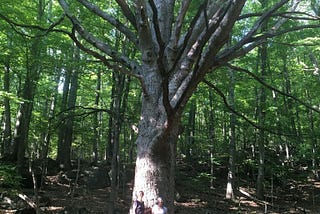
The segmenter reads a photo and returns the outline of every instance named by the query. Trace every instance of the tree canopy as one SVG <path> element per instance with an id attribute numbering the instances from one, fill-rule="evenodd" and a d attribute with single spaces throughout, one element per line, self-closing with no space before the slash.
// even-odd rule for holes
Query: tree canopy
<path id="1" fill-rule="evenodd" d="M 136 167 L 132 197 L 140 190 L 145 191 L 145 197 L 150 203 L 160 195 L 164 198 L 170 213 L 174 212 L 176 160 L 208 164 L 212 169 L 207 173 L 213 183 L 212 171 L 215 165 L 224 164 L 229 168 L 229 175 L 236 174 L 237 165 L 244 163 L 257 173 L 257 197 L 264 197 L 263 189 L 266 184 L 265 178 L 274 174 L 280 179 L 290 167 L 307 164 L 315 173 L 318 166 L 319 104 L 317 93 L 319 86 L 319 68 L 317 52 L 319 48 L 319 1 L 281 0 L 225 0 L 181 1 L 167 0 L 129 1 L 119 0 L 103 2 L 84 0 L 42 0 L 18 3 L 6 0 L 0 5 L 0 62 L 2 69 L 1 76 L 1 120 L 4 125 L 1 134 L 1 156 L 10 156 L 22 170 L 26 161 L 25 156 L 33 159 L 52 157 L 66 170 L 72 169 L 72 159 L 78 157 L 95 162 L 107 160 L 112 168 L 111 187 L 116 191 L 122 166 L 135 163 Z M 111 192 L 108 212 L 113 213 L 117 192 Z"/>

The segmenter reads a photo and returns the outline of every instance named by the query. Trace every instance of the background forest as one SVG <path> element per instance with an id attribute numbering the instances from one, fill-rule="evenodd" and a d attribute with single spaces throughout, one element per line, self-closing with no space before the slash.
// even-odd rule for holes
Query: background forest
<path id="1" fill-rule="evenodd" d="M 214 192 L 220 192 L 217 200 L 234 199 L 230 203 L 240 211 L 238 204 L 240 196 L 250 199 L 259 205 L 255 209 L 262 212 L 268 204 L 275 212 L 283 207 L 275 202 L 292 187 L 303 190 L 300 184 L 309 185 L 313 192 L 303 198 L 293 194 L 290 203 L 298 213 L 302 210 L 316 213 L 320 192 L 316 184 L 319 174 L 320 99 L 319 95 L 320 77 L 319 69 L 320 29 L 314 23 L 319 21 L 320 1 L 302 1 L 300 6 L 306 14 L 294 14 L 303 17 L 298 21 L 294 18 L 284 21 L 283 26 L 294 27 L 302 24 L 315 26 L 302 30 L 298 30 L 269 39 L 243 57 L 236 59 L 206 76 L 188 102 L 182 117 L 183 130 L 179 136 L 177 145 L 176 194 L 176 203 L 192 202 L 207 210 L 223 206 L 219 203 L 200 204 L 205 198 L 214 198 Z M 112 64 L 112 59 L 99 60 L 79 49 L 68 30 L 70 23 L 65 20 L 61 9 L 56 1 L 50 0 L 24 1 L 18 4 L 8 0 L 2 0 L 0 7 L 0 108 L 1 132 L 0 139 L 1 149 L 0 184 L 2 201 L 9 189 L 21 190 L 21 183 L 29 175 L 36 179 L 37 175 L 45 175 L 51 170 L 57 170 L 55 175 L 100 166 L 106 167 L 111 179 L 109 192 L 114 192 L 117 197 L 110 199 L 113 209 L 120 209 L 118 197 L 128 203 L 133 176 L 136 153 L 136 142 L 141 109 L 141 89 L 139 80 L 119 71 L 120 67 L 105 66 Z M 127 39 L 110 25 L 101 26 L 99 17 L 87 19 L 85 9 L 79 18 L 97 35 L 103 35 L 105 40 L 122 53 L 137 59 L 141 56 Z M 250 20 L 238 21 L 232 32 L 235 38 L 245 33 Z M 259 12 L 263 6 L 259 1 L 248 1 L 242 14 Z M 124 21 L 123 17 L 116 3 L 104 3 L 104 9 Z M 33 185 L 31 195 L 39 195 L 39 186 Z M 190 8 L 194 10 L 190 15 L 196 11 L 197 2 L 193 1 Z M 81 179 L 79 174 L 69 181 L 76 185 L 75 179 Z M 269 28 L 275 23 L 268 23 L 261 27 Z"/>

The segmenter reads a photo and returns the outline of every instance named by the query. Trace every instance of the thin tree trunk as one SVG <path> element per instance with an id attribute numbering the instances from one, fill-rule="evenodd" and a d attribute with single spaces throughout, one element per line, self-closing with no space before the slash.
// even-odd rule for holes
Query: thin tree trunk
<path id="1" fill-rule="evenodd" d="M 232 199 L 234 198 L 234 194 L 233 190 L 235 177 L 235 162 L 236 142 L 236 128 L 236 118 L 235 114 L 231 112 L 230 115 L 229 142 L 230 140 L 229 146 L 229 167 L 227 179 L 226 198 L 228 199 Z M 234 95 L 235 81 L 234 72 L 231 70 L 229 70 L 229 77 L 230 81 L 229 92 L 229 105 L 234 108 L 235 106 L 235 99 Z"/>
<path id="2" fill-rule="evenodd" d="M 264 171 L 265 165 L 265 145 L 266 139 L 265 132 L 263 129 L 259 129 L 261 130 L 258 130 L 258 145 L 259 155 L 258 166 L 257 187 L 257 196 L 260 200 L 264 198 L 264 180 L 265 175 Z M 258 122 L 260 126 L 260 127 L 264 127 L 265 123 L 266 99 L 266 94 L 265 89 L 263 86 L 259 89 L 258 96 Z M 263 80 L 266 78 L 267 60 L 267 47 L 264 43 L 260 49 L 261 65 L 261 77 Z"/>
<path id="3" fill-rule="evenodd" d="M 112 126 L 113 138 L 112 143 L 113 141 L 113 147 L 111 167 L 111 189 L 109 201 L 108 212 L 109 214 L 113 214 L 114 212 L 114 204 L 116 200 L 118 194 L 118 190 L 119 170 L 119 166 L 120 162 L 119 153 L 120 135 L 121 131 L 121 116 L 123 111 L 121 107 L 122 102 L 122 98 L 124 91 L 125 78 L 124 74 L 114 73 L 115 77 L 114 79 L 114 83 L 113 87 L 115 88 L 114 93 L 115 91 L 115 96 L 113 99 L 113 110 L 114 108 L 113 115 L 110 117 L 113 117 L 113 122 Z"/>
<path id="4" fill-rule="evenodd" d="M 57 75 L 56 80 L 56 86 L 51 95 L 50 100 L 46 101 L 48 102 L 48 105 L 45 110 L 45 117 L 49 119 L 48 120 L 47 128 L 44 134 L 43 138 L 43 142 L 44 142 L 42 146 L 40 158 L 42 159 L 46 159 L 48 156 L 51 138 L 52 130 L 52 120 L 54 117 L 56 109 L 56 104 L 58 88 L 59 80 L 59 75 Z"/>
<path id="5" fill-rule="evenodd" d="M 132 124 L 128 124 L 128 121 L 126 117 L 125 111 L 127 110 L 128 106 L 128 98 L 130 90 L 131 81 L 131 77 L 129 76 L 125 78 L 122 100 L 121 111 L 121 121 L 123 121 L 122 127 L 123 133 L 123 141 L 127 143 L 124 144 L 126 145 L 123 153 L 123 157 L 126 163 L 127 162 L 129 158 L 128 155 L 130 152 L 130 147 L 129 143 L 130 141 L 127 127 L 130 126 Z M 127 124 L 128 126 L 126 126 Z"/>
<path id="6" fill-rule="evenodd" d="M 101 116 L 101 112 L 95 112 L 93 115 L 93 129 L 94 133 L 93 146 L 93 162 L 97 164 L 99 155 L 98 150 L 100 142 L 100 131 L 99 126 L 101 119 L 100 121 Z M 101 71 L 99 70 L 97 74 L 97 82 L 95 96 L 95 106 L 97 107 L 99 106 L 101 87 Z"/>
<path id="7" fill-rule="evenodd" d="M 11 153 L 11 141 L 12 137 L 11 122 L 11 109 L 9 99 L 8 97 L 4 97 L 4 108 L 2 120 L 2 129 L 1 142 L 3 142 L 1 146 L 1 154 L 6 157 L 7 156 Z M 9 60 L 7 60 L 4 65 L 3 89 L 4 92 L 10 93 L 10 64 Z"/>
<path id="8" fill-rule="evenodd" d="M 317 148 L 318 140 L 316 134 L 315 124 L 315 120 L 314 115 L 312 110 L 308 109 L 308 118 L 310 122 L 310 129 L 311 137 L 310 142 L 311 140 L 312 158 L 311 156 L 312 164 L 312 170 L 315 177 L 316 178 L 318 179 L 319 178 L 318 169 L 319 168 L 317 162 L 317 153 L 318 149 Z M 306 97 L 309 99 L 307 100 L 311 100 L 311 98 L 308 89 L 306 89 Z"/>
<path id="9" fill-rule="evenodd" d="M 195 134 L 195 127 L 196 121 L 195 123 L 196 108 L 196 104 L 195 100 L 192 100 L 190 103 L 190 107 L 188 120 L 188 124 L 186 130 L 185 150 L 186 158 L 187 162 L 191 163 L 192 161 L 192 157 L 195 152 L 195 145 L 194 147 L 195 138 L 194 140 Z"/>
<path id="10" fill-rule="evenodd" d="M 288 127 L 289 132 L 295 136 L 296 136 L 295 140 L 296 142 L 301 141 L 301 137 L 299 135 L 296 123 L 295 116 L 294 110 L 295 111 L 292 101 L 293 102 L 290 98 L 285 97 L 284 99 L 284 103 L 286 115 L 289 119 L 289 124 L 286 124 Z M 283 56 L 283 68 L 284 86 L 284 90 L 287 94 L 291 94 L 291 82 L 289 72 L 287 68 L 287 56 Z M 291 159 L 292 151 L 293 147 L 292 140 L 286 139 L 286 145 L 285 143 L 286 153 L 286 160 L 289 165 L 293 164 L 293 160 Z"/>
<path id="11" fill-rule="evenodd" d="M 113 126 L 114 122 L 113 120 L 114 120 L 113 114 L 111 114 L 109 116 L 108 125 L 108 129 L 107 144 L 105 150 L 105 159 L 109 161 L 112 161 L 113 154 L 114 136 Z M 114 99 L 116 95 L 115 96 L 116 91 L 114 83 L 116 82 L 115 75 L 113 72 L 112 79 L 113 85 L 111 91 L 111 95 L 110 112 L 112 113 L 115 111 L 116 111 L 114 107 Z"/>
<path id="12" fill-rule="evenodd" d="M 316 135 L 315 121 L 313 111 L 309 110 L 308 111 L 308 115 L 310 122 L 310 130 L 311 134 L 312 156 L 312 167 L 314 174 L 314 175 L 318 180 L 319 176 L 318 169 L 319 168 L 316 160 L 317 150 L 317 143 L 318 141 Z M 319 72 L 320 68 L 319 67 L 319 63 L 316 57 L 313 53 L 310 53 L 309 55 L 310 59 L 314 66 L 315 72 L 313 73 L 316 73 L 318 77 L 318 81 L 320 82 L 320 76 Z M 308 98 L 308 100 L 312 100 L 310 96 L 309 91 L 310 90 L 306 89 L 306 95 Z M 320 10 L 317 10 L 318 14 L 320 13 Z"/>
<path id="13" fill-rule="evenodd" d="M 44 117 L 48 119 L 47 127 L 45 132 L 43 134 L 42 140 L 43 144 L 41 146 L 40 159 L 44 159 L 45 161 L 43 164 L 45 169 L 47 166 L 47 159 L 49 152 L 50 143 L 51 139 L 53 119 L 55 115 L 57 97 L 58 93 L 58 89 L 60 80 L 60 75 L 61 71 L 60 62 L 56 61 L 54 63 L 54 70 L 56 74 L 55 79 L 55 87 L 51 89 L 51 93 L 50 97 L 46 102 L 46 106 L 43 113 Z M 47 17 L 48 19 L 52 19 L 52 12 L 53 0 L 48 0 L 47 5 Z M 57 51 L 53 51 L 51 54 L 55 57 L 57 56 Z M 43 170 L 43 173 L 46 173 L 46 170 Z"/>
<path id="14" fill-rule="evenodd" d="M 209 114 L 208 118 L 209 118 L 208 122 L 209 132 L 209 139 L 211 140 L 210 149 L 210 171 L 211 175 L 210 182 L 210 188 L 213 188 L 214 184 L 214 146 L 216 142 L 215 123 L 215 114 L 213 104 L 214 102 L 213 93 L 210 89 L 209 92 L 209 99 L 210 105 Z"/>
<path id="15" fill-rule="evenodd" d="M 265 132 L 263 129 L 259 129 L 258 132 L 258 146 L 259 154 L 258 165 L 257 188 L 256 192 L 257 196 L 260 200 L 264 198 L 264 196 L 265 168 L 265 145 L 266 139 Z M 260 127 L 264 127 L 265 126 L 266 100 L 266 89 L 262 86 L 261 86 L 258 91 L 258 105 L 257 107 L 258 123 Z M 261 46 L 258 51 L 260 58 L 261 62 L 260 63 L 260 77 L 263 81 L 266 79 L 267 71 L 267 59 L 268 55 L 267 50 L 267 40 L 265 40 L 265 41 Z M 260 0 L 262 7 L 267 7 L 269 3 L 265 0 Z M 267 20 L 266 22 L 262 24 L 261 29 L 262 31 L 266 31 L 268 27 L 267 26 Z"/>

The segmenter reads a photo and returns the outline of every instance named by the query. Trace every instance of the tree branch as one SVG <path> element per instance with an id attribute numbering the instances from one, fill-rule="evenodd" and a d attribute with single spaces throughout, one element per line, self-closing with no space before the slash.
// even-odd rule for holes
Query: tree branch
<path id="1" fill-rule="evenodd" d="M 182 0 L 181 6 L 179 10 L 178 15 L 175 22 L 171 39 L 170 38 L 172 45 L 171 43 L 171 48 L 176 49 L 178 45 L 178 41 L 179 41 L 183 24 L 185 17 L 191 2 L 191 0 L 184 0 L 183 2 Z"/>
<path id="2" fill-rule="evenodd" d="M 282 17 L 287 19 L 298 20 L 315 21 L 319 20 L 320 18 L 319 16 L 314 15 L 304 12 L 297 11 L 293 11 L 289 12 L 290 11 L 286 11 L 284 12 L 280 12 L 271 14 L 270 17 Z M 248 14 L 244 14 L 238 17 L 238 20 L 240 20 L 248 18 L 256 17 L 260 17 L 264 14 L 262 13 L 250 13 Z M 304 15 L 303 17 L 301 16 L 297 17 L 293 15 Z"/>
<path id="3" fill-rule="evenodd" d="M 236 20 L 237 15 L 241 12 L 244 2 L 240 0 L 236 2 L 231 2 L 231 1 L 227 4 L 215 6 L 214 8 L 209 9 L 210 19 L 206 25 L 207 27 L 203 33 L 195 40 L 193 45 L 188 52 L 187 55 L 189 57 L 196 60 L 196 64 L 193 60 L 189 63 L 192 65 L 195 63 L 192 73 L 191 78 L 184 80 L 185 88 L 183 92 L 180 96 L 175 106 L 175 110 L 181 108 L 180 106 L 184 106 L 187 99 L 195 89 L 199 83 L 203 79 L 209 68 L 213 68 L 212 59 L 214 59 L 213 55 L 215 55 L 222 47 L 229 37 L 229 32 L 233 26 Z M 190 69 L 191 66 L 187 64 L 186 65 L 182 64 L 184 66 Z M 206 48 L 204 54 L 202 52 L 205 46 Z M 188 58 L 185 59 L 185 63 L 188 63 Z M 205 11 L 207 7 L 203 7 L 203 11 Z"/>
<path id="4" fill-rule="evenodd" d="M 217 55 L 213 61 L 218 62 L 221 64 L 223 64 L 232 60 L 236 58 L 243 56 L 255 48 L 263 43 L 268 38 L 272 38 L 289 33 L 305 29 L 316 29 L 320 27 L 320 24 L 316 24 L 312 25 L 306 25 L 289 28 L 281 31 L 271 32 L 273 31 L 266 32 L 262 34 L 252 38 L 246 42 L 246 44 L 242 47 L 238 47 L 234 46 L 226 49 L 222 51 L 219 55 Z"/>
<path id="5" fill-rule="evenodd" d="M 206 73 L 213 67 L 214 67 L 216 62 L 212 59 L 214 59 L 216 55 L 226 43 L 229 40 L 230 34 L 234 25 L 236 21 L 236 17 L 240 14 L 245 3 L 245 2 L 240 0 L 238 1 L 230 1 L 230 2 L 226 8 L 221 21 L 220 21 L 219 25 L 215 31 L 211 36 L 207 46 L 201 58 L 201 65 L 200 65 L 198 70 L 202 72 L 200 78 L 203 78 Z"/>
<path id="6" fill-rule="evenodd" d="M 149 63 L 148 62 L 154 57 L 155 53 L 155 45 L 153 39 L 152 33 L 150 27 L 149 18 L 146 3 L 145 1 L 137 0 L 136 3 L 137 22 L 138 26 L 139 42 L 140 50 L 145 50 L 143 53 L 142 57 L 142 61 Z"/>
<path id="7" fill-rule="evenodd" d="M 206 85 L 215 90 L 218 95 L 222 98 L 225 105 L 230 111 L 232 113 L 243 119 L 255 128 L 266 131 L 272 134 L 283 136 L 296 136 L 295 134 L 279 132 L 274 130 L 269 129 L 265 127 L 260 126 L 254 122 L 252 121 L 244 115 L 237 111 L 231 106 L 229 104 L 226 97 L 222 91 L 217 87 L 213 84 L 208 81 L 209 80 L 204 79 L 203 81 Z"/>
<path id="8" fill-rule="evenodd" d="M 80 3 L 90 11 L 108 22 L 116 28 L 122 33 L 136 46 L 138 46 L 138 40 L 134 33 L 129 29 L 122 23 L 117 19 L 103 11 L 97 6 L 95 4 L 91 3 L 86 0 L 76 0 Z"/>
<path id="9" fill-rule="evenodd" d="M 143 92 L 146 93 L 146 88 L 145 86 L 141 75 L 131 72 L 126 68 L 120 66 L 116 64 L 112 64 L 107 60 L 105 56 L 102 55 L 97 52 L 85 47 L 76 37 L 75 32 L 73 27 L 72 33 L 69 33 L 65 32 L 75 43 L 77 47 L 81 50 L 98 59 L 106 66 L 111 69 L 118 71 L 127 75 L 132 76 L 138 79 L 141 85 Z"/>
<path id="10" fill-rule="evenodd" d="M 129 59 L 125 56 L 121 54 L 116 50 L 115 50 L 110 46 L 106 43 L 103 42 L 99 39 L 95 37 L 91 34 L 85 29 L 77 18 L 69 11 L 69 7 L 65 0 L 59 0 L 59 2 L 64 11 L 65 11 L 66 15 L 70 20 L 72 22 L 73 26 L 82 38 L 83 38 L 94 47 L 98 49 L 109 56 L 113 58 L 114 60 L 132 70 L 132 72 L 136 72 L 137 68 L 138 68 L 137 63 L 134 62 Z"/>
<path id="11" fill-rule="evenodd" d="M 121 8 L 121 9 L 123 13 L 126 17 L 136 30 L 137 30 L 137 26 L 136 21 L 134 15 L 130 9 L 128 3 L 127 5 L 126 1 L 122 0 L 116 0 L 116 1 Z"/>
<path id="12" fill-rule="evenodd" d="M 234 46 L 230 48 L 234 49 L 232 50 L 236 50 L 240 49 L 246 44 L 252 41 L 252 38 L 257 31 L 265 20 L 268 18 L 276 11 L 289 1 L 290 0 L 281 0 L 280 2 L 276 4 L 266 12 L 262 14 L 262 15 L 255 23 L 250 31 Z"/>
<path id="13" fill-rule="evenodd" d="M 231 14 L 235 8 L 242 8 L 243 2 L 237 3 L 230 8 L 230 4 L 219 5 L 215 4 L 210 5 L 209 13 L 206 12 L 207 8 L 207 2 L 205 1 L 198 11 L 199 12 L 198 17 L 203 13 L 206 13 L 211 20 L 206 20 L 204 14 L 203 21 L 209 22 L 204 24 L 205 29 L 200 33 L 196 39 L 192 38 L 188 43 L 193 42 L 192 46 L 187 48 L 187 44 L 185 52 L 186 56 L 183 60 L 180 67 L 181 72 L 186 73 L 185 71 L 189 71 L 193 70 L 191 75 L 187 74 L 187 78 L 183 79 L 183 82 L 179 85 L 175 94 L 172 99 L 175 103 L 174 107 L 175 111 L 179 111 L 186 101 L 203 77 L 207 71 L 205 70 L 208 68 L 200 69 L 199 61 L 201 57 L 203 48 L 206 46 L 212 35 L 217 34 L 221 35 L 226 30 L 233 25 L 234 20 L 226 17 L 227 13 Z M 211 49 L 211 51 L 218 51 L 220 46 L 224 45 L 222 43 Z M 195 20 L 195 24 L 199 21 L 199 17 Z M 193 66 L 196 62 L 196 66 Z M 218 36 L 214 37 L 217 38 Z"/>
<path id="14" fill-rule="evenodd" d="M 233 59 L 244 55 L 265 41 L 265 39 L 270 38 L 284 34 L 289 32 L 299 30 L 297 29 L 291 28 L 291 30 L 287 29 L 279 32 L 276 32 L 279 28 L 286 20 L 285 18 L 279 20 L 272 29 L 267 32 L 266 32 L 261 35 L 254 37 L 254 35 L 264 21 L 266 19 L 274 15 L 273 13 L 286 3 L 289 0 L 282 0 L 282 1 L 275 5 L 263 15 L 261 17 L 254 25 L 254 26 L 250 32 L 246 34 L 246 36 L 239 42 L 235 45 L 223 51 L 217 58 L 221 59 L 222 62 L 226 62 Z M 296 1 L 292 7 L 290 12 L 285 12 L 288 13 L 294 13 L 300 1 Z M 245 45 L 250 43 L 252 43 L 251 44 L 245 47 Z"/>
<path id="15" fill-rule="evenodd" d="M 169 73 L 172 73 L 176 68 L 181 60 L 185 61 L 185 64 L 190 64 L 189 66 L 184 66 L 185 68 L 189 68 L 191 67 L 191 62 L 195 61 L 188 56 L 186 57 L 182 57 L 186 50 L 189 42 L 196 26 L 196 25 L 200 18 L 204 5 L 204 4 L 200 6 L 196 14 L 193 18 L 191 22 L 187 31 L 187 32 L 183 38 L 183 43 L 178 47 L 178 51 L 176 54 L 174 63 L 173 63 L 171 68 L 169 68 Z M 186 62 L 187 60 L 188 62 L 188 63 Z"/>
<path id="16" fill-rule="evenodd" d="M 80 118 L 86 117 L 92 114 L 99 112 L 105 112 L 111 115 L 115 113 L 113 112 L 108 109 L 104 109 L 91 107 L 79 106 L 73 106 L 61 111 L 49 119 L 52 120 L 53 120 L 59 116 L 64 114 L 70 111 L 73 111 L 77 109 L 82 109 L 86 111 L 84 112 L 80 113 L 76 113 L 72 116 L 77 117 L 82 117 Z M 57 125 L 58 128 L 65 120 L 66 120 L 71 116 L 67 115 L 64 115 L 61 119 Z"/>
<path id="17" fill-rule="evenodd" d="M 159 49 L 157 58 L 157 62 L 158 66 L 162 79 L 163 98 L 163 102 L 168 118 L 172 118 L 171 116 L 173 112 L 172 111 L 172 107 L 169 100 L 169 75 L 167 71 L 168 71 L 165 64 L 164 65 L 165 55 L 165 44 L 161 35 L 161 32 L 158 19 L 159 19 L 158 14 L 158 12 L 155 4 L 153 0 L 149 0 L 149 3 L 151 7 L 153 14 L 153 24 L 157 41 L 158 43 Z"/>
<path id="18" fill-rule="evenodd" d="M 229 64 L 225 65 L 233 70 L 238 71 L 245 73 L 249 75 L 259 82 L 261 84 L 267 88 L 276 92 L 284 96 L 288 97 L 297 102 L 301 104 L 307 108 L 314 111 L 318 113 L 320 113 L 320 110 L 319 110 L 315 108 L 303 101 L 290 94 L 284 92 L 270 85 L 264 81 L 256 75 L 248 70 L 243 68 L 239 67 Z"/>
<path id="19" fill-rule="evenodd" d="M 14 31 L 20 35 L 25 36 L 31 38 L 37 38 L 45 36 L 49 34 L 50 32 L 55 31 L 54 28 L 60 24 L 64 19 L 65 18 L 65 14 L 62 14 L 60 18 L 55 22 L 54 22 L 47 28 L 42 27 L 37 25 L 33 25 L 18 23 L 10 19 L 4 15 L 0 13 L 0 18 L 2 19 L 10 25 Z M 26 33 L 19 31 L 16 27 L 26 28 L 30 29 L 34 29 L 43 32 L 42 34 L 33 35 L 29 35 Z"/>

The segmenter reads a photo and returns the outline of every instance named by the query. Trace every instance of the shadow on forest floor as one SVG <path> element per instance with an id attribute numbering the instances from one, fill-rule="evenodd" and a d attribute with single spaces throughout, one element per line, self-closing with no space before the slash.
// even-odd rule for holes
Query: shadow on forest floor
<path id="1" fill-rule="evenodd" d="M 246 187 L 242 186 L 236 191 L 234 200 L 225 200 L 225 181 L 221 178 L 216 180 L 214 188 L 198 188 L 195 186 L 190 186 L 185 182 L 181 183 L 177 182 L 176 188 L 181 196 L 179 202 L 175 202 L 175 213 L 186 214 L 195 214 L 199 213 L 203 214 L 242 213 L 320 213 L 320 181 L 310 179 L 304 182 L 291 182 L 282 188 L 275 188 L 267 194 L 264 201 L 255 198 L 254 188 Z M 39 194 L 40 198 L 39 203 L 41 207 L 42 213 L 97 213 L 107 213 L 108 199 L 110 188 L 106 188 L 93 190 L 89 190 L 83 187 L 71 187 L 68 185 L 60 183 L 57 176 L 48 176 L 46 184 Z M 115 213 L 128 213 L 131 192 L 120 191 L 118 200 L 115 205 Z M 23 200 L 16 198 L 14 203 L 19 207 L 28 206 Z M 0 213 L 15 213 L 15 210 L 4 209 L 3 202 L 1 202 Z M 25 190 L 24 194 L 32 200 L 33 190 Z"/>

